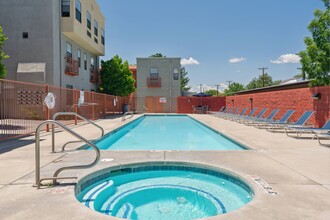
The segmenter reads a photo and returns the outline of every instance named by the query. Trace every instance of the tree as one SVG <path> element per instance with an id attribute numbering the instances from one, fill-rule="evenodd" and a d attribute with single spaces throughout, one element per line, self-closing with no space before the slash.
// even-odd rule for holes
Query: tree
<path id="1" fill-rule="evenodd" d="M 310 86 L 319 86 L 330 85 L 330 0 L 323 0 L 326 10 L 322 11 L 318 9 L 313 12 L 315 17 L 308 26 L 308 28 L 312 35 L 312 37 L 305 37 L 304 41 L 306 45 L 306 50 L 300 52 L 299 54 L 301 58 L 300 63 L 301 61 L 302 69 L 307 74 L 310 81 Z"/>
<path id="2" fill-rule="evenodd" d="M 151 57 L 167 57 L 165 56 L 160 53 L 157 53 L 150 56 Z"/>
<path id="3" fill-rule="evenodd" d="M 4 41 L 8 39 L 3 33 L 2 27 L 0 25 L 0 79 L 3 78 L 5 78 L 6 74 L 6 69 L 4 65 L 3 63 L 2 65 L 2 60 L 10 57 L 3 52 Z"/>
<path id="4" fill-rule="evenodd" d="M 134 84 L 135 81 L 130 70 L 129 69 L 129 65 L 127 61 L 123 62 L 121 58 L 117 55 L 111 59 L 107 61 L 101 61 L 101 85 L 100 83 L 99 91 L 104 93 L 123 97 L 127 96 L 135 91 Z"/>
<path id="5" fill-rule="evenodd" d="M 188 91 L 192 88 L 188 86 L 188 84 L 190 80 L 187 76 L 188 72 L 186 71 L 184 67 L 183 66 L 180 70 L 180 75 L 181 81 L 180 83 L 181 91 Z"/>
<path id="6" fill-rule="evenodd" d="M 227 96 L 233 95 L 233 93 L 238 92 L 244 90 L 244 85 L 239 83 L 234 82 L 232 83 L 227 87 L 229 88 L 224 90 L 224 95 Z"/>
<path id="7" fill-rule="evenodd" d="M 271 76 L 266 73 L 265 72 L 264 76 L 260 75 L 259 76 L 258 78 L 254 77 L 250 83 L 246 85 L 246 89 L 251 90 L 249 89 L 254 89 L 264 87 L 275 85 L 277 85 L 281 82 L 279 81 L 273 81 Z"/>
<path id="8" fill-rule="evenodd" d="M 211 90 L 207 90 L 205 93 L 205 94 L 213 96 L 217 96 L 217 93 L 219 96 L 219 91 L 218 91 L 215 89 L 209 89 Z"/>

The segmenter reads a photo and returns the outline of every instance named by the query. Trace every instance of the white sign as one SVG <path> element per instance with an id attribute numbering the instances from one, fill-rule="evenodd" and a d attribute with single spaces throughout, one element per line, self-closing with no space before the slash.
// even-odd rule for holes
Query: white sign
<path id="1" fill-rule="evenodd" d="M 166 103 L 166 99 L 167 98 L 163 97 L 159 99 L 159 103 Z"/>

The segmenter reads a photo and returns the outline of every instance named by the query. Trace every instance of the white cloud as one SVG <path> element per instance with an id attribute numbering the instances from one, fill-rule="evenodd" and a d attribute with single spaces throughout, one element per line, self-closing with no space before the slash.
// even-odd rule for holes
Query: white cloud
<path id="1" fill-rule="evenodd" d="M 281 55 L 278 59 L 274 60 L 271 60 L 271 63 L 279 64 L 292 63 L 299 63 L 300 59 L 301 59 L 298 55 L 294 54 L 283 54 L 285 55 Z"/>
<path id="2" fill-rule="evenodd" d="M 186 58 L 181 59 L 181 65 L 198 65 L 199 63 L 199 61 L 195 60 L 195 59 L 191 57 L 188 59 L 184 59 Z"/>
<path id="3" fill-rule="evenodd" d="M 235 58 L 229 59 L 229 63 L 238 63 L 246 60 L 246 58 L 242 57 L 238 58 Z"/>

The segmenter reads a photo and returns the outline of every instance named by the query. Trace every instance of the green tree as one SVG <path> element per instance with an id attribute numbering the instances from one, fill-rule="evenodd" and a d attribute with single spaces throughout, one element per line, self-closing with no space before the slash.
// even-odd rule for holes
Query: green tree
<path id="1" fill-rule="evenodd" d="M 5 78 L 6 74 L 6 69 L 4 65 L 3 63 L 2 65 L 2 60 L 10 57 L 3 52 L 4 41 L 8 39 L 3 33 L 2 27 L 0 25 L 0 79 L 3 78 Z"/>
<path id="2" fill-rule="evenodd" d="M 232 83 L 227 87 L 229 88 L 224 90 L 224 95 L 227 96 L 233 95 L 233 93 L 238 92 L 244 90 L 244 85 L 239 83 L 234 82 Z"/>
<path id="3" fill-rule="evenodd" d="M 326 9 L 323 11 L 318 9 L 313 12 L 315 17 L 308 26 L 308 28 L 312 35 L 312 38 L 307 36 L 304 40 L 306 46 L 306 50 L 300 52 L 299 54 L 301 58 L 302 69 L 307 74 L 310 81 L 310 86 L 317 86 L 330 85 L 330 0 L 323 0 Z"/>
<path id="4" fill-rule="evenodd" d="M 262 88 L 264 84 L 264 87 L 275 85 L 276 85 L 280 83 L 280 81 L 273 81 L 271 76 L 266 73 L 265 72 L 264 76 L 260 75 L 257 79 L 256 77 L 251 80 L 249 84 L 246 85 L 246 89 L 250 90 L 251 89 Z"/>
<path id="5" fill-rule="evenodd" d="M 157 53 L 150 56 L 151 57 L 167 57 L 165 56 L 160 53 Z"/>
<path id="6" fill-rule="evenodd" d="M 215 89 L 212 89 L 205 91 L 205 95 L 206 94 L 213 96 L 217 96 L 217 93 L 219 96 L 220 93 Z"/>
<path id="7" fill-rule="evenodd" d="M 180 78 L 181 80 L 180 84 L 182 85 L 180 85 L 182 93 L 184 91 L 188 91 L 192 88 L 188 86 L 188 84 L 190 80 L 187 76 L 188 72 L 186 71 L 184 67 L 183 66 L 180 70 Z"/>
<path id="8" fill-rule="evenodd" d="M 112 58 L 112 59 L 105 61 L 102 60 L 101 63 L 102 70 L 101 71 L 101 85 L 100 83 L 99 91 L 104 93 L 123 97 L 127 96 L 135 91 L 134 84 L 135 81 L 130 70 L 129 69 L 129 65 L 127 61 L 123 62 L 121 58 L 117 55 Z"/>

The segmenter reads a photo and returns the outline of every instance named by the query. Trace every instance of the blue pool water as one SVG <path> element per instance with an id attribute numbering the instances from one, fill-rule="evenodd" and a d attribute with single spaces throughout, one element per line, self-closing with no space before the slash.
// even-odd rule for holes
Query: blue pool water
<path id="1" fill-rule="evenodd" d="M 151 116 L 147 115 L 139 118 L 119 129 L 104 136 L 104 137 L 95 143 L 102 150 L 184 150 L 244 150 L 245 148 L 236 142 L 233 141 L 186 115 L 179 115 L 167 116 L 163 115 L 157 116 Z"/>
<path id="2" fill-rule="evenodd" d="M 163 166 L 148 166 L 135 168 L 124 168 L 108 174 L 105 178 L 83 188 L 78 192 L 77 197 L 80 202 L 89 208 L 107 215 L 115 216 L 120 218 L 138 220 L 178 220 L 188 220 L 219 215 L 233 211 L 243 206 L 252 200 L 254 194 L 250 187 L 238 179 L 230 175 L 202 168 L 197 168 L 185 166 L 179 166 L 165 165 Z"/>

